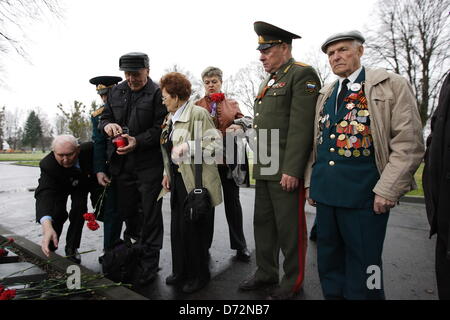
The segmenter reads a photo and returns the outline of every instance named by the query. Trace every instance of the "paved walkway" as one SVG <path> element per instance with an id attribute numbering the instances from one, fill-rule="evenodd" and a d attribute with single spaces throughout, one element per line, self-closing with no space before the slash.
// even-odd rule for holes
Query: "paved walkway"
<path id="1" fill-rule="evenodd" d="M 422 300 L 437 299 L 437 295 L 434 271 L 434 253 L 435 239 L 428 239 L 428 225 L 423 204 L 402 203 L 391 211 L 384 248 L 383 262 L 385 290 L 387 299 L 418 299 Z M 188 296 L 179 292 L 172 287 L 165 285 L 165 279 L 171 272 L 170 237 L 170 214 L 168 197 L 163 200 L 163 215 L 165 232 L 160 264 L 162 269 L 156 281 L 150 286 L 138 291 L 152 299 L 227 299 L 231 300 L 264 299 L 266 292 L 238 292 L 237 284 L 252 273 L 255 269 L 253 229 L 253 210 L 254 188 L 243 188 L 240 193 L 244 214 L 244 227 L 249 249 L 253 254 L 251 263 L 242 263 L 233 259 L 234 251 L 229 248 L 228 229 L 222 204 L 216 210 L 215 231 L 213 244 L 211 250 L 211 260 L 212 280 L 205 289 Z M 41 235 L 41 226 L 35 223 L 35 204 L 33 192 L 27 191 L 36 187 L 39 176 L 39 168 L 17 166 L 0 162 L 0 225 L 39 244 Z M 82 264 L 94 271 L 101 271 L 97 258 L 101 253 L 103 241 L 102 227 L 96 231 L 91 231 L 85 227 L 83 231 L 82 245 L 80 251 L 97 250 L 94 252 L 82 255 Z M 316 253 L 315 243 L 308 242 L 307 265 L 304 286 L 304 294 L 297 299 L 323 299 L 317 272 Z M 316 212 L 313 207 L 307 206 L 307 221 L 310 229 Z M 64 229 L 57 254 L 64 255 L 65 235 Z"/>

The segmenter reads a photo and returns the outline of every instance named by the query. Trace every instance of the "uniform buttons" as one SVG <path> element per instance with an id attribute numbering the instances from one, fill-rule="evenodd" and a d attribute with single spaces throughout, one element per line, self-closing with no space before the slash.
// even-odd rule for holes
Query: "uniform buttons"
<path id="1" fill-rule="evenodd" d="M 256 125 L 254 125 L 255 130 L 258 126 Z"/>
<path id="2" fill-rule="evenodd" d="M 335 164 L 335 162 L 333 161 L 329 161 L 329 165 L 332 166 L 336 165 Z"/>
<path id="3" fill-rule="evenodd" d="M 331 134 L 330 137 L 330 139 L 335 139 L 336 137 L 336 135 L 335 134 Z"/>
<path id="4" fill-rule="evenodd" d="M 330 148 L 329 152 L 330 151 L 331 152 L 335 152 L 335 148 Z"/>
<path id="5" fill-rule="evenodd" d="M 263 101 L 259 101 L 258 104 L 261 104 L 262 102 Z"/>
<path id="6" fill-rule="evenodd" d="M 257 139 L 257 137 L 254 137 L 255 142 Z"/>
<path id="7" fill-rule="evenodd" d="M 255 117 L 256 115 L 256 117 L 259 116 L 259 113 L 256 113 Z"/>

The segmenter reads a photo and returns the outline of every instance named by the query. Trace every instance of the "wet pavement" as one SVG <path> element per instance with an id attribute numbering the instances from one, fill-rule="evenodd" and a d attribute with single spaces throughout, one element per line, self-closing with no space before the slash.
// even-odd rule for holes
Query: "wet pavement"
<path id="1" fill-rule="evenodd" d="M 249 249 L 252 253 L 252 259 L 250 263 L 241 262 L 234 259 L 235 251 L 230 249 L 228 230 L 223 204 L 216 208 L 214 240 L 210 252 L 211 256 L 210 265 L 212 279 L 206 287 L 198 292 L 189 295 L 183 294 L 179 289 L 165 285 L 165 279 L 171 272 L 170 231 L 170 221 L 169 198 L 165 196 L 163 204 L 164 240 L 160 260 L 160 270 L 156 279 L 151 285 L 135 290 L 151 299 L 236 300 L 245 300 L 264 299 L 269 292 L 241 292 L 237 289 L 239 282 L 251 275 L 256 268 L 254 253 L 253 222 L 254 188 L 242 188 L 240 194 L 244 217 L 244 231 Z M 410 300 L 437 300 L 437 294 L 434 270 L 434 256 L 435 238 L 428 239 L 428 226 L 424 205 L 404 202 L 392 210 L 390 215 L 384 248 L 383 261 L 385 291 L 387 299 Z M 39 168 L 18 166 L 0 161 L 0 225 L 40 245 L 41 227 L 35 221 L 35 202 L 32 190 L 36 187 L 39 176 Z M 94 250 L 94 252 L 82 254 L 82 265 L 96 272 L 102 271 L 97 257 L 102 254 L 103 236 L 102 223 L 101 228 L 95 231 L 84 228 L 80 252 Z M 303 293 L 296 298 L 310 300 L 323 299 L 317 271 L 316 247 L 314 242 L 308 242 L 307 262 Z M 315 208 L 306 205 L 308 230 L 311 228 L 315 215 Z M 64 256 L 65 236 L 67 222 L 60 240 L 59 249 L 55 252 Z"/>

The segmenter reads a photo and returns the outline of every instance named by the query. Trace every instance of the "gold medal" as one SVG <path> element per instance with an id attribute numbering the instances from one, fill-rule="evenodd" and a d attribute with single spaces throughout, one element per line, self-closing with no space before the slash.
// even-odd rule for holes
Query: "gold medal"
<path id="1" fill-rule="evenodd" d="M 341 147 L 338 151 L 338 153 L 341 157 L 342 156 L 345 154 L 345 150 L 342 148 Z"/>
<path id="2" fill-rule="evenodd" d="M 352 153 L 350 150 L 345 150 L 345 154 L 344 152 L 345 157 L 348 157 L 346 158 L 351 157 Z"/>
<path id="3" fill-rule="evenodd" d="M 363 132 L 365 129 L 365 125 L 363 124 L 358 124 L 357 127 L 358 132 Z"/>
<path id="4" fill-rule="evenodd" d="M 341 121 L 340 124 L 340 126 L 344 128 L 348 126 L 348 122 L 344 120 L 345 121 Z"/>
<path id="5" fill-rule="evenodd" d="M 363 110 L 364 112 L 364 116 L 366 116 L 366 117 L 370 115 L 369 111 L 367 110 Z"/>
<path id="6" fill-rule="evenodd" d="M 338 140 L 342 141 L 346 139 L 346 135 L 345 134 L 341 134 L 340 136 L 339 134 Z"/>
<path id="7" fill-rule="evenodd" d="M 350 122 L 350 125 L 354 126 L 358 125 L 358 122 L 354 120 Z"/>
<path id="8" fill-rule="evenodd" d="M 358 112 L 358 116 L 363 117 L 365 116 L 365 112 L 363 112 L 367 110 L 359 110 Z"/>
<path id="9" fill-rule="evenodd" d="M 370 154 L 370 150 L 368 149 L 364 149 L 363 152 L 364 157 L 365 156 L 369 156 Z"/>
<path id="10" fill-rule="evenodd" d="M 353 156 L 356 157 L 360 157 L 361 153 L 359 150 L 355 149 L 353 152 Z"/>

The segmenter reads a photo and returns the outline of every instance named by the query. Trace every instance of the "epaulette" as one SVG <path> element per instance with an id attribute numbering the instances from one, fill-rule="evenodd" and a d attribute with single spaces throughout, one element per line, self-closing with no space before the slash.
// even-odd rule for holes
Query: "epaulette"
<path id="1" fill-rule="evenodd" d="M 295 62 L 294 64 L 298 65 L 299 66 L 305 67 L 309 67 L 310 65 L 300 62 Z"/>
<path id="2" fill-rule="evenodd" d="M 101 114 L 104 110 L 105 107 L 101 107 L 91 113 L 91 115 L 92 117 L 96 117 Z"/>

